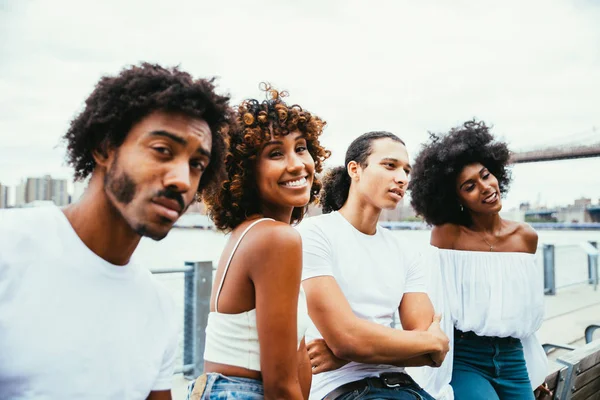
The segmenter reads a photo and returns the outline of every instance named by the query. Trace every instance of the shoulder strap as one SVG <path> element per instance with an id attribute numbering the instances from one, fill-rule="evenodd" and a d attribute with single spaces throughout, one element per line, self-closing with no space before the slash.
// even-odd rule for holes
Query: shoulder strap
<path id="1" fill-rule="evenodd" d="M 234 246 L 234 247 L 225 266 L 225 268 L 216 294 L 215 301 L 215 311 L 218 312 L 218 301 L 221 290 L 232 259 L 239 245 L 244 237 L 251 228 L 260 222 L 269 220 L 274 221 L 270 218 L 261 218 L 251 223 L 242 233 Z"/>

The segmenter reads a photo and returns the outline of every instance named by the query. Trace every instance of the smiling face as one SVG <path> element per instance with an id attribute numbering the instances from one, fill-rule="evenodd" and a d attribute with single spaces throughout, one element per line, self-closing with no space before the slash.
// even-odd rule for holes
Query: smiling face
<path id="1" fill-rule="evenodd" d="M 156 111 L 147 116 L 133 126 L 122 145 L 115 149 L 109 150 L 105 163 L 104 190 L 109 201 L 136 234 L 158 240 L 164 238 L 179 217 L 193 201 L 199 186 L 200 179 L 210 160 L 212 141 L 210 128 L 205 121 L 178 114 Z"/>
<path id="2" fill-rule="evenodd" d="M 349 163 L 349 173 L 355 178 L 353 183 L 361 196 L 378 209 L 395 209 L 405 193 L 408 183 L 408 176 L 411 170 L 408 153 L 405 145 L 398 141 L 387 138 L 373 140 L 371 144 L 371 153 L 367 160 L 367 164 L 363 167 L 355 163 Z"/>
<path id="3" fill-rule="evenodd" d="M 498 182 L 495 176 L 490 173 L 486 167 L 479 163 L 474 163 L 464 167 L 458 176 L 456 181 L 459 203 L 472 212 L 486 214 L 497 213 L 502 209 L 501 195 Z"/>
<path id="4" fill-rule="evenodd" d="M 301 132 L 295 131 L 283 136 L 273 136 L 271 141 L 267 142 L 258 154 L 256 165 L 256 180 L 259 196 L 262 203 L 262 209 L 265 215 L 290 215 L 293 208 L 306 206 L 310 200 L 310 193 L 314 177 L 315 163 L 307 148 L 307 142 Z"/>

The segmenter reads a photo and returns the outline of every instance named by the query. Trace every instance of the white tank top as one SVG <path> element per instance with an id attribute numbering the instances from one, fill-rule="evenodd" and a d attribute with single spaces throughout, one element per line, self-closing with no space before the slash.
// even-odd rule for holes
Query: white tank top
<path id="1" fill-rule="evenodd" d="M 253 222 L 245 229 L 236 243 L 226 264 L 215 298 L 215 311 L 209 313 L 206 331 L 206 338 L 204 358 L 207 361 L 223 364 L 236 366 L 260 372 L 260 348 L 256 320 L 256 309 L 236 314 L 226 314 L 218 312 L 218 301 L 221 290 L 232 259 L 242 239 L 253 226 L 262 221 L 273 220 L 269 218 L 262 218 Z M 308 313 L 305 294 L 301 286 L 298 303 L 298 320 L 297 325 L 299 345 L 310 322 Z"/>

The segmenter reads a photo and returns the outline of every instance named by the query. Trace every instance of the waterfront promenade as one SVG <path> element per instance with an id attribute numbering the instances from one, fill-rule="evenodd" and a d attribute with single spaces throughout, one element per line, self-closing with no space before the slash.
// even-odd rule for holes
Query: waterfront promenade
<path id="1" fill-rule="evenodd" d="M 600 324 L 600 289 L 595 292 L 592 285 L 580 285 L 558 290 L 556 296 L 545 296 L 545 315 L 544 322 L 538 334 L 541 343 L 570 344 L 576 346 L 584 344 L 584 329 L 591 324 Z M 565 352 L 561 350 L 551 353 L 550 358 L 554 359 L 559 355 Z M 600 331 L 597 331 L 594 336 L 596 340 L 600 339 Z"/>
<path id="2" fill-rule="evenodd" d="M 555 244 L 555 270 L 556 296 L 545 295 L 545 320 L 539 332 L 540 343 L 570 344 L 578 345 L 583 343 L 584 330 L 587 325 L 600 323 L 600 288 L 594 292 L 593 286 L 582 282 L 588 279 L 588 257 L 581 244 L 588 241 L 600 242 L 600 231 L 573 231 L 539 230 L 540 244 L 538 251 L 538 262 L 543 266 L 543 244 Z M 162 242 L 153 242 L 149 240 L 142 240 L 136 255 L 140 261 L 151 269 L 183 267 L 184 261 L 193 260 L 211 261 L 216 266 L 225 242 L 225 236 L 213 230 L 189 229 L 175 229 Z M 184 302 L 183 283 L 183 274 L 163 274 L 160 278 L 172 292 L 183 317 Z M 410 241 L 418 248 L 429 242 L 430 231 L 425 230 L 396 230 L 392 233 L 402 240 Z M 174 380 L 174 399 L 184 399 L 187 382 L 181 375 L 175 375 Z M 556 351 L 550 354 L 551 359 L 558 357 L 564 351 Z M 180 357 L 177 366 L 183 365 Z M 595 337 L 600 339 L 600 330 Z"/>

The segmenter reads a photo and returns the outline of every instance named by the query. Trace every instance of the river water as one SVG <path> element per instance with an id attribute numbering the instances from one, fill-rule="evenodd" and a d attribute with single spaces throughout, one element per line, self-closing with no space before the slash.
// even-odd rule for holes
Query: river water
<path id="1" fill-rule="evenodd" d="M 182 267 L 185 261 L 212 261 L 216 266 L 226 239 L 224 234 L 211 230 L 174 228 L 165 239 L 159 242 L 144 238 L 135 253 L 136 259 L 150 269 Z M 595 241 L 600 243 L 600 231 L 578 231 L 540 230 L 538 255 L 541 263 L 542 257 L 541 245 L 546 244 L 553 244 L 557 247 L 555 251 L 556 267 L 556 281 L 557 287 L 586 279 L 588 273 L 587 256 L 580 244 L 587 241 Z M 426 246 L 429 242 L 430 230 L 397 230 L 391 232 L 397 237 L 412 244 L 416 247 Z M 167 275 L 163 279 L 178 279 Z"/>

